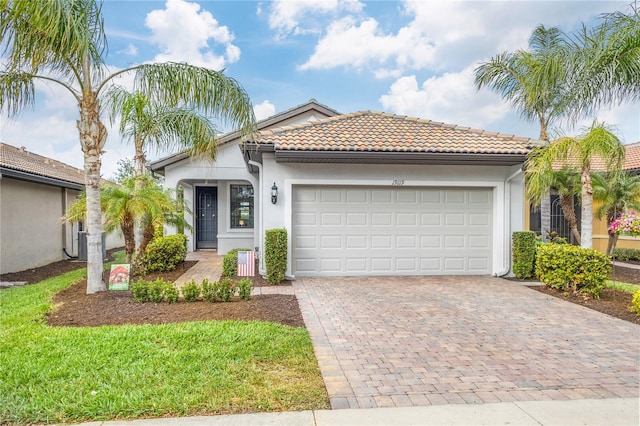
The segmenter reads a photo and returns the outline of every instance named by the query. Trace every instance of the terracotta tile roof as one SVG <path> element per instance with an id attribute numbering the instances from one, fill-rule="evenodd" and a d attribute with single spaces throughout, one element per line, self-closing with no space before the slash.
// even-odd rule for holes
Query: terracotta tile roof
<path id="1" fill-rule="evenodd" d="M 364 111 L 341 115 L 313 122 L 260 131 L 259 144 L 273 144 L 276 150 L 305 151 L 401 152 L 450 153 L 485 154 L 516 154 L 525 155 L 539 142 L 533 139 L 475 129 L 415 118 L 379 112 Z"/>
<path id="2" fill-rule="evenodd" d="M 624 162 L 623 169 L 626 170 L 635 170 L 640 171 L 640 141 L 635 143 L 625 145 L 626 149 L 625 164 Z"/>
<path id="3" fill-rule="evenodd" d="M 83 170 L 78 169 L 58 161 L 27 151 L 24 147 L 18 148 L 0 142 L 0 167 L 30 174 L 77 184 L 84 185 L 84 175 Z"/>
<path id="4" fill-rule="evenodd" d="M 640 141 L 635 143 L 623 145 L 626 149 L 625 156 L 625 160 L 621 169 L 628 171 L 640 171 Z M 594 157 L 591 166 L 592 170 L 601 172 L 606 171 L 606 166 L 604 161 L 599 157 Z M 573 162 L 568 159 L 564 164 L 570 166 L 577 166 L 577 162 Z M 555 169 L 559 169 L 563 163 L 554 166 Z"/>

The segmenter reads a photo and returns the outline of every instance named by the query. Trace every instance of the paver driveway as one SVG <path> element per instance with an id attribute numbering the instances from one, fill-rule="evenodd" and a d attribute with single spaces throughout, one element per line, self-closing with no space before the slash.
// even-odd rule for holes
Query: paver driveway
<path id="1" fill-rule="evenodd" d="M 636 325 L 548 296 L 513 282 L 493 277 L 390 277 L 302 278 L 293 283 L 312 340 L 333 408 L 424 405 L 433 404 L 498 402 L 502 401 L 634 397 L 639 396 L 640 350 L 640 327 Z"/>

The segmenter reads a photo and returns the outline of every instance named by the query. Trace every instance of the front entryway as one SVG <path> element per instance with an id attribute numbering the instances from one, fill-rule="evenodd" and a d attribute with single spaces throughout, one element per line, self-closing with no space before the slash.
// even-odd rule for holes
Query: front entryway
<path id="1" fill-rule="evenodd" d="M 218 231 L 217 214 L 217 187 L 196 187 L 196 222 L 195 220 L 196 246 L 197 249 L 206 249 L 217 248 L 218 243 L 217 238 Z"/>

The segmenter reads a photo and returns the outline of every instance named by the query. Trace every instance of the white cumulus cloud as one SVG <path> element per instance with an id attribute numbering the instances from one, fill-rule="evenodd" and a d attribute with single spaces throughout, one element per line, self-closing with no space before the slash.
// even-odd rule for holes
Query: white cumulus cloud
<path id="1" fill-rule="evenodd" d="M 276 110 L 275 105 L 266 100 L 261 103 L 253 106 L 255 116 L 258 121 L 269 117 L 275 114 Z"/>
<path id="2" fill-rule="evenodd" d="M 180 62 L 187 62 L 194 65 L 207 67 L 217 70 L 224 68 L 225 64 L 236 62 L 240 57 L 240 49 L 232 43 L 235 37 L 227 26 L 220 25 L 210 12 L 201 9 L 200 4 L 187 2 L 182 0 L 166 0 L 165 9 L 160 9 L 149 12 L 145 20 L 145 24 L 152 32 L 151 40 L 160 47 L 161 51 L 153 60 L 157 62 L 173 61 Z M 216 53 L 211 45 L 221 45 L 224 53 Z"/>
<path id="3" fill-rule="evenodd" d="M 333 16 L 342 12 L 357 13 L 363 10 L 363 4 L 356 0 L 275 0 L 271 5 L 269 17 L 269 27 L 276 32 L 277 39 L 290 34 L 298 35 L 302 34 L 315 33 L 320 31 L 318 25 L 317 18 L 328 15 Z"/>
<path id="4" fill-rule="evenodd" d="M 484 129 L 490 124 L 504 118 L 510 109 L 497 95 L 485 90 L 477 92 L 474 85 L 473 67 L 469 67 L 459 73 L 446 73 L 441 76 L 428 78 L 420 86 L 415 75 L 405 76 L 398 79 L 391 85 L 388 93 L 380 97 L 379 101 L 387 111 L 399 114 L 440 121 L 447 123 Z"/>

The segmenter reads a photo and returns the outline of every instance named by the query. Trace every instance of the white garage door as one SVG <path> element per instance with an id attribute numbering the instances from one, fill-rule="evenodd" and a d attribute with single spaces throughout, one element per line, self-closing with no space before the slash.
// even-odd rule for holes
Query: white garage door
<path id="1" fill-rule="evenodd" d="M 293 270 L 297 276 L 408 275 L 471 274 L 491 274 L 492 237 L 492 191 L 486 188 L 412 188 L 298 186 L 293 189 Z"/>

